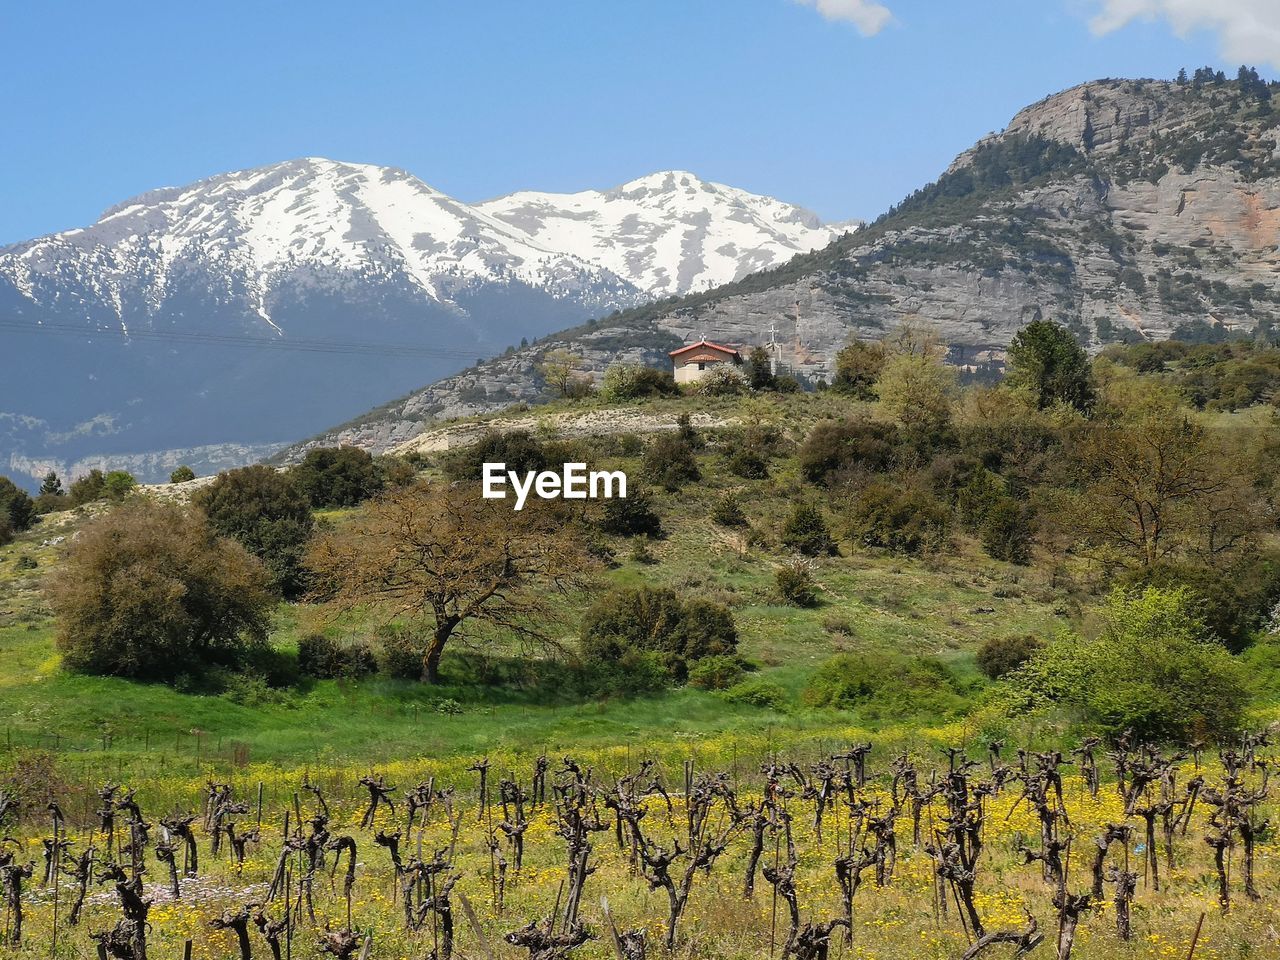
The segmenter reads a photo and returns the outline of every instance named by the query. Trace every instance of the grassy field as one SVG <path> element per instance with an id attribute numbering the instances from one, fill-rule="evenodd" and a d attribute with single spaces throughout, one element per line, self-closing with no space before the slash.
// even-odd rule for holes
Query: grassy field
<path id="1" fill-rule="evenodd" d="M 573 646 L 577 619 L 592 597 L 609 585 L 663 584 L 725 602 L 734 612 L 743 656 L 789 693 L 785 711 L 736 705 L 713 693 L 687 688 L 651 698 L 573 701 L 546 684 L 509 684 L 496 688 L 469 683 L 462 668 L 479 660 L 514 658 L 500 639 L 485 651 L 459 649 L 444 665 L 456 681 L 435 689 L 393 680 L 308 681 L 281 691 L 233 690 L 221 694 L 181 693 L 172 688 L 62 672 L 38 584 L 62 547 L 40 544 L 75 532 L 77 517 L 59 515 L 57 531 L 39 525 L 0 553 L 0 699 L 6 704 L 2 744 L 47 749 L 79 758 L 125 763 L 163 756 L 168 763 L 223 763 L 234 757 L 288 764 L 302 757 L 340 762 L 354 758 L 388 759 L 423 753 L 476 752 L 495 746 L 555 750 L 665 735 L 677 739 L 769 727 L 818 732 L 858 722 L 861 718 L 807 710 L 800 701 L 800 690 L 818 663 L 837 652 L 892 652 L 940 657 L 979 687 L 972 650 L 988 634 L 1046 633 L 1059 628 L 1079 603 L 1073 592 L 1049 586 L 1042 571 L 992 562 L 972 543 L 960 543 L 960 554 L 923 561 L 862 552 L 818 562 L 819 604 L 811 610 L 785 606 L 775 593 L 776 551 L 748 546 L 745 534 L 709 522 L 711 507 L 728 490 L 739 492 L 759 533 L 774 538 L 800 480 L 793 459 L 779 459 L 769 480 L 743 481 L 724 471 L 713 436 L 702 483 L 655 497 L 667 534 L 649 547 L 654 563 L 632 560 L 626 540 L 614 542 L 618 566 L 604 572 L 592 591 L 565 600 L 564 643 Z M 272 644 L 288 654 L 304 630 L 357 637 L 374 629 L 373 622 L 334 621 L 305 606 L 283 605 Z M 639 459 L 613 456 L 603 461 L 638 475 Z M 796 400 L 783 397 L 771 418 L 786 421 Z M 22 556 L 36 561 L 35 570 L 18 570 Z M 664 401 L 663 411 L 676 412 L 685 401 Z M 745 412 L 721 400 L 725 414 Z M 342 513 L 329 513 L 328 522 L 343 523 Z"/>

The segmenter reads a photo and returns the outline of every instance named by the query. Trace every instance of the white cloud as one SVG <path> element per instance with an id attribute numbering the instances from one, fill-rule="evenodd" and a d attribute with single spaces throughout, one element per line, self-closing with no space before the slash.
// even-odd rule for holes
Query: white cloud
<path id="1" fill-rule="evenodd" d="M 885 6 L 872 0 L 794 0 L 802 5 L 813 7 L 826 19 L 832 21 L 844 21 L 852 23 L 863 36 L 874 36 L 883 30 L 894 19 L 891 11 Z"/>
<path id="2" fill-rule="evenodd" d="M 1100 8 L 1089 24 L 1095 33 L 1101 35 L 1115 31 L 1136 20 L 1167 21 L 1179 36 L 1185 36 L 1197 30 L 1208 30 L 1217 34 L 1222 55 L 1233 62 L 1264 63 L 1280 69 L 1280 0 L 1100 0 Z"/>

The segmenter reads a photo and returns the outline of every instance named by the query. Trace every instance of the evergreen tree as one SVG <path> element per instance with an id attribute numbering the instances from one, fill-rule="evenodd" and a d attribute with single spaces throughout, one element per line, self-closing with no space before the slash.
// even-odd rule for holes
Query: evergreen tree
<path id="1" fill-rule="evenodd" d="M 34 504 L 28 494 L 7 477 L 0 476 L 0 522 L 4 524 L 9 531 L 18 532 L 28 529 L 37 519 L 37 512 Z"/>
<path id="2" fill-rule="evenodd" d="M 1185 67 L 1179 70 L 1176 81 L 1179 86 L 1186 86 L 1188 83 L 1188 75 Z"/>
<path id="3" fill-rule="evenodd" d="M 1067 403 L 1084 413 L 1091 411 L 1096 400 L 1088 357 L 1066 328 L 1050 321 L 1038 320 L 1029 324 L 1016 334 L 1008 350 L 1008 381 L 1011 386 L 1029 388 L 1040 410 L 1059 402 Z"/>
<path id="4" fill-rule="evenodd" d="M 63 490 L 61 481 L 55 472 L 50 471 L 43 479 L 39 492 L 40 496 L 62 496 Z"/>
<path id="5" fill-rule="evenodd" d="M 212 529 L 218 534 L 238 541 L 263 562 L 278 589 L 288 598 L 300 596 L 307 584 L 306 575 L 302 568 L 302 555 L 314 528 L 310 501 L 293 476 L 262 465 L 256 465 L 222 473 L 193 497 L 193 505 L 204 512 Z"/>
<path id="6" fill-rule="evenodd" d="M 847 344 L 836 354 L 836 367 L 832 387 L 837 391 L 861 400 L 871 400 L 876 398 L 876 385 L 884 369 L 886 357 L 882 344 L 864 342 L 852 336 Z"/>
<path id="7" fill-rule="evenodd" d="M 770 391 L 775 389 L 777 379 L 773 371 L 771 358 L 767 349 L 762 346 L 757 346 L 751 351 L 748 361 L 748 380 L 752 389 L 758 391 Z"/>

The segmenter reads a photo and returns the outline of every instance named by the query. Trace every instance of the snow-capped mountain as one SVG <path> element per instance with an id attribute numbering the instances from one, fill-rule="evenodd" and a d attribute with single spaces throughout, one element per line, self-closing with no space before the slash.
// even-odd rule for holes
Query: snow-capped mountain
<path id="1" fill-rule="evenodd" d="M 478 204 L 475 208 L 519 230 L 540 245 L 568 253 L 606 269 L 658 298 L 709 289 L 790 260 L 795 254 L 823 247 L 857 224 L 824 225 L 813 212 L 774 199 L 698 178 L 684 170 L 654 173 L 610 190 L 591 190 L 569 194 L 520 192 Z"/>
<path id="2" fill-rule="evenodd" d="M 592 306 L 639 299 L 640 293 L 602 269 L 569 254 L 538 245 L 523 232 L 443 194 L 409 174 L 396 169 L 310 158 L 211 177 L 188 186 L 154 190 L 111 208 L 91 227 L 67 231 L 0 251 L 0 273 L 36 304 L 47 285 L 82 287 L 86 309 L 104 308 L 123 322 L 160 311 L 177 284 L 198 265 L 229 296 L 246 300 L 256 316 L 272 328 L 270 300 L 300 270 L 331 284 L 394 277 L 431 302 L 454 303 L 458 294 L 480 283 L 522 283 L 560 299 Z"/>
<path id="3" fill-rule="evenodd" d="M 0 353 L 21 357 L 0 376 L 0 471 L 31 473 L 105 461 L 159 475 L 170 458 L 210 449 L 210 469 L 241 449 L 257 454 L 384 402 L 528 338 L 674 292 L 717 284 L 827 242 L 833 232 L 800 209 L 679 174 L 657 174 L 613 190 L 564 196 L 520 194 L 476 206 L 457 201 L 401 170 L 310 158 L 216 176 L 185 186 L 159 189 L 118 204 L 89 226 L 0 248 Z"/>

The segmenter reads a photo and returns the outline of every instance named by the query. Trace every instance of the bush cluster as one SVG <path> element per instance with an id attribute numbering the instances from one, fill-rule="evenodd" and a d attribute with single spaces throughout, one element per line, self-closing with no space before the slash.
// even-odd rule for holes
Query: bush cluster
<path id="1" fill-rule="evenodd" d="M 684 597 L 667 588 L 618 588 L 601 597 L 587 612 L 583 620 L 581 649 L 584 661 L 589 663 L 618 662 L 637 653 L 657 654 L 667 675 L 681 681 L 686 679 L 693 664 L 708 657 L 732 655 L 737 648 L 737 634 L 731 613 L 723 605 L 696 597 Z"/>
<path id="2" fill-rule="evenodd" d="M 0 475 L 0 545 L 8 543 L 15 534 L 26 530 L 34 524 L 37 518 L 36 506 L 31 497 L 8 478 Z"/>
<path id="3" fill-rule="evenodd" d="M 837 422 L 823 422 L 813 429 L 800 448 L 798 455 L 802 475 L 811 482 L 818 483 L 827 481 L 836 476 L 853 472 L 878 473 L 889 470 L 895 464 L 900 438 L 896 425 L 858 418 Z"/>
<path id="4" fill-rule="evenodd" d="M 661 519 L 655 510 L 650 497 L 641 487 L 629 488 L 627 498 L 616 497 L 602 501 L 598 524 L 601 531 L 610 535 L 631 537 L 640 536 L 655 538 L 662 536 Z"/>
<path id="5" fill-rule="evenodd" d="M 964 688 L 941 661 L 924 657 L 901 657 L 886 655 L 873 658 L 864 655 L 842 654 L 828 660 L 820 666 L 804 689 L 804 701 L 811 706 L 853 710 L 865 721 L 904 720 L 919 716 L 944 717 L 959 715 L 967 706 Z"/>
<path id="6" fill-rule="evenodd" d="M 784 603 L 798 607 L 813 607 L 817 602 L 817 591 L 813 576 L 813 563 L 806 558 L 800 557 L 785 562 L 775 571 L 775 584 L 779 595 Z"/>
<path id="7" fill-rule="evenodd" d="M 320 633 L 311 633 L 300 638 L 298 644 L 298 668 L 303 675 L 319 679 L 356 679 L 373 674 L 378 668 L 378 660 L 372 645 L 362 639 L 339 640 Z"/>
<path id="8" fill-rule="evenodd" d="M 1031 635 L 1016 635 L 1014 636 L 992 636 L 984 640 L 977 653 L 977 662 L 980 670 L 990 679 L 998 679 L 1010 673 L 1027 662 L 1044 647 L 1043 641 Z"/>
<path id="9" fill-rule="evenodd" d="M 914 555 L 943 549 L 947 541 L 951 522 L 951 511 L 925 490 L 914 488 L 905 489 L 884 481 L 875 481 L 862 488 L 854 497 L 849 506 L 846 525 L 849 538 L 862 545 L 887 549 L 894 552 Z"/>
<path id="10" fill-rule="evenodd" d="M 670 396 L 678 394 L 679 390 L 672 376 L 669 372 L 646 366 L 627 364 L 614 364 L 607 368 L 600 387 L 600 394 L 603 399 L 610 402 L 662 396 Z"/>

